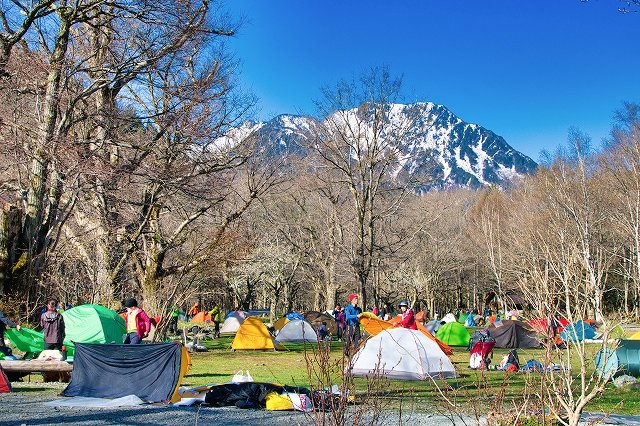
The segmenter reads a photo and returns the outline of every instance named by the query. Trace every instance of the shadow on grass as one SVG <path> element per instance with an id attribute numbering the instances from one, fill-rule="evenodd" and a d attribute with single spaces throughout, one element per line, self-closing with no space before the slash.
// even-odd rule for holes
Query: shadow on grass
<path id="1" fill-rule="evenodd" d="M 205 373 L 203 373 L 189 374 L 185 375 L 185 379 L 200 377 L 226 377 L 230 376 L 227 374 L 207 373 L 209 372 Z"/>

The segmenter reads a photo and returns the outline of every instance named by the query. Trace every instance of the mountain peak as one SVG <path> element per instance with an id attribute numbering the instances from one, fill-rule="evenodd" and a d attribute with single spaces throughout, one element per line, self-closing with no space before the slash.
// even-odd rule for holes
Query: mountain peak
<path id="1" fill-rule="evenodd" d="M 492 185 L 507 187 L 514 179 L 534 172 L 538 165 L 530 158 L 511 147 L 502 137 L 479 125 L 465 122 L 444 106 L 429 102 L 418 102 L 411 104 L 390 104 L 387 111 L 387 117 L 390 122 L 408 124 L 399 148 L 404 159 L 400 169 L 393 172 L 397 177 L 406 176 L 429 177 L 420 181 L 429 182 L 416 189 L 420 192 L 436 189 L 463 187 L 477 188 Z M 315 137 L 321 123 L 312 117 L 287 114 L 281 114 L 266 122 L 244 124 L 230 136 L 236 140 L 253 134 L 258 137 L 258 141 L 276 155 L 285 155 L 294 152 L 304 155 L 303 145 Z M 357 109 L 342 112 L 355 115 Z"/>

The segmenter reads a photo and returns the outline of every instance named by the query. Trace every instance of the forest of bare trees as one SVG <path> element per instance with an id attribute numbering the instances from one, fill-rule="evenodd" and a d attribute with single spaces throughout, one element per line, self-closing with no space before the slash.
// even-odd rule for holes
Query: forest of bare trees
<path id="1" fill-rule="evenodd" d="M 574 305 L 576 317 L 615 315 L 638 318 L 640 311 L 640 111 L 635 103 L 623 105 L 605 147 L 591 151 L 588 136 L 574 130 L 536 174 L 514 182 L 510 188 L 448 189 L 417 195 L 416 189 L 429 175 L 393 177 L 402 160 L 398 145 L 412 142 L 406 132 L 411 123 L 393 123 L 391 105 L 401 93 L 401 80 L 378 68 L 362 75 L 362 79 L 325 88 L 317 109 L 322 123 L 306 157 L 280 157 L 251 139 L 227 139 L 228 132 L 249 117 L 256 101 L 235 89 L 236 61 L 225 49 L 237 25 L 207 0 L 148 2 L 89 0 L 75 2 L 52 1 L 10 2 L 0 15 L 0 288 L 2 311 L 26 320 L 51 296 L 72 304 L 97 302 L 116 308 L 124 297 L 137 296 L 149 312 L 162 315 L 172 305 L 199 299 L 226 307 L 269 308 L 273 312 L 330 308 L 351 292 L 360 292 L 366 306 L 394 304 L 404 297 L 433 315 L 461 306 L 483 308 L 487 294 L 519 294 L 529 310 L 543 316 Z"/>

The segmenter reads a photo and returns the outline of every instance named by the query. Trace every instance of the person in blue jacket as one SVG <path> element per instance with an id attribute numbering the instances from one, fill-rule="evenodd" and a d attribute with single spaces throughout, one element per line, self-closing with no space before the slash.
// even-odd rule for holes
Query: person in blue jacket
<path id="1" fill-rule="evenodd" d="M 353 293 L 349 295 L 349 300 L 350 304 L 345 307 L 346 331 L 347 336 L 345 345 L 345 349 L 349 355 L 357 350 L 361 336 L 359 319 L 362 313 L 362 309 L 358 305 L 358 295 Z"/>

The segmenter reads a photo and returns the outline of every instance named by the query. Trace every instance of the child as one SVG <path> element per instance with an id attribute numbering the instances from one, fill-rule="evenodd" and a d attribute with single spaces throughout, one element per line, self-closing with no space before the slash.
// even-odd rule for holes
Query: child
<path id="1" fill-rule="evenodd" d="M 318 331 L 318 335 L 321 341 L 322 340 L 327 340 L 328 336 L 328 333 L 327 324 L 324 320 Z"/>

